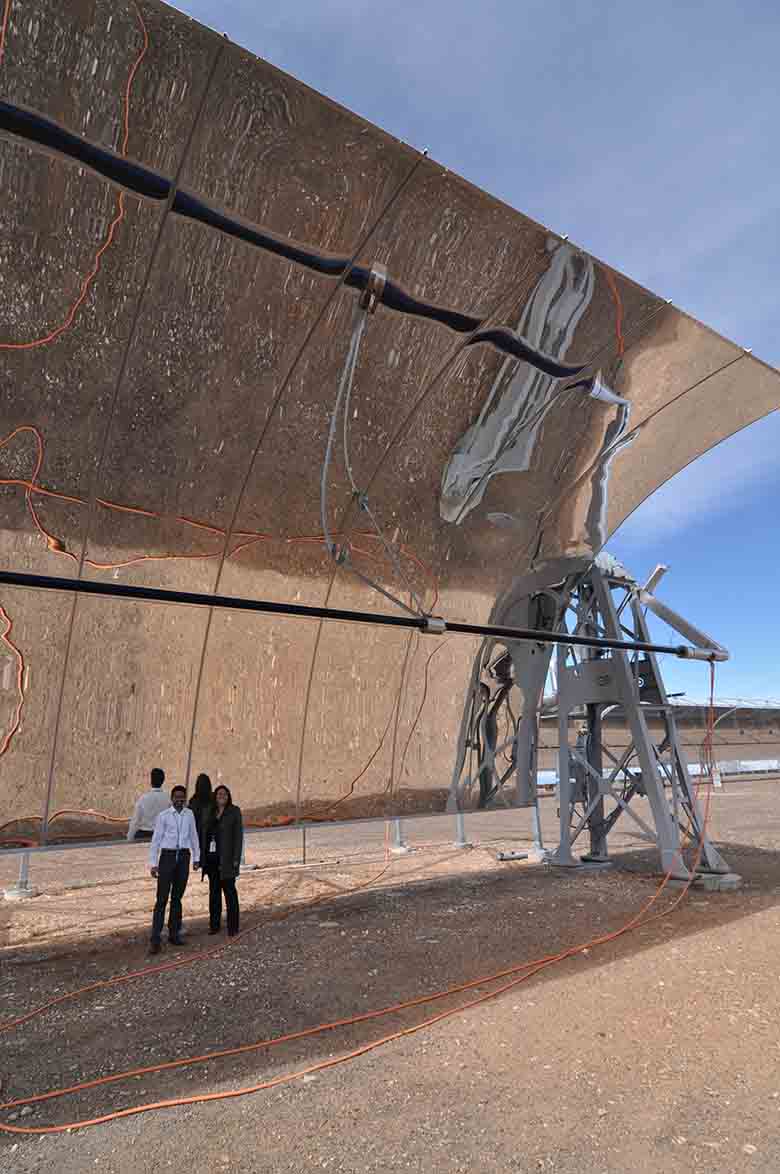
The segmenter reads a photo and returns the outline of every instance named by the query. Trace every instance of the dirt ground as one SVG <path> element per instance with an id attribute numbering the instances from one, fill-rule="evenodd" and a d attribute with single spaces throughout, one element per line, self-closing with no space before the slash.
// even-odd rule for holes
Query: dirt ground
<path id="1" fill-rule="evenodd" d="M 780 1169 L 780 961 L 780 794 L 776 782 L 733 783 L 713 798 L 711 833 L 745 884 L 737 893 L 690 892 L 675 911 L 615 940 L 551 966 L 497 998 L 351 1060 L 254 1094 L 146 1113 L 67 1133 L 38 1136 L 0 1134 L 2 1171 L 127 1174 L 189 1169 L 194 1163 L 215 1171 L 555 1171 L 561 1174 L 621 1174 L 643 1170 L 722 1172 Z M 248 860 L 260 866 L 240 879 L 244 936 L 215 957 L 84 994 L 0 1036 L 0 1101 L 5 1102 L 122 1071 L 262 1040 L 425 995 L 589 940 L 633 919 L 657 888 L 657 863 L 628 836 L 614 837 L 615 865 L 610 871 L 585 873 L 495 860 L 496 848 L 520 846 L 528 837 L 528 813 L 500 812 L 468 818 L 469 850 L 453 848 L 451 819 L 414 819 L 404 825 L 412 850 L 386 864 L 381 824 L 308 830 L 304 865 L 299 831 L 268 832 L 249 840 Z M 33 855 L 30 876 L 42 894 L 23 903 L 0 902 L 0 1022 L 75 988 L 147 965 L 146 945 L 153 890 L 142 847 L 130 846 Z M 0 1110 L 0 1122 L 34 1128 L 83 1120 L 136 1104 L 243 1088 L 336 1057 L 497 988 L 494 982 L 467 993 L 284 1044 L 135 1077 L 27 1106 Z M 185 897 L 186 948 L 164 948 L 161 962 L 195 955 L 224 940 L 206 936 L 206 886 L 193 879 Z M 19 858 L 0 857 L 0 886 L 13 882 Z M 553 841 L 554 802 L 544 801 L 545 829 Z"/>

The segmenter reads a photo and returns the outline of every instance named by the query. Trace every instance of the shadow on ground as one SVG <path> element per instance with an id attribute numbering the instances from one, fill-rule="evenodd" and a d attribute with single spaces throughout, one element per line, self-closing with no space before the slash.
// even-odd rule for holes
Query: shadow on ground
<path id="1" fill-rule="evenodd" d="M 477 872 L 337 895 L 338 882 L 325 876 L 322 900 L 314 907 L 295 907 L 303 881 L 299 873 L 284 878 L 273 894 L 274 909 L 246 910 L 245 927 L 254 929 L 219 957 L 88 994 L 56 1007 L 4 1036 L 3 1102 L 118 1072 L 242 1045 L 394 1004 L 563 950 L 624 926 L 649 901 L 659 884 L 654 853 L 627 852 L 615 858 L 613 869 L 596 873 L 507 865 L 504 871 Z M 491 989 L 486 985 L 471 993 L 282 1045 L 127 1080 L 40 1104 L 18 1124 L 33 1126 L 76 1121 L 140 1103 L 251 1084 L 349 1050 Z M 736 894 L 690 892 L 672 913 L 650 921 L 618 939 L 543 970 L 527 983 L 565 981 L 572 971 L 599 970 L 617 958 L 638 953 L 683 936 L 707 932 L 776 904 L 780 895 L 780 854 L 750 845 L 732 843 L 719 845 L 745 884 Z M 6 976 L 0 1011 L 3 1021 L 79 985 L 147 964 L 137 932 L 113 940 L 112 953 L 96 950 L 46 959 L 22 950 L 3 959 Z M 212 946 L 203 925 L 190 923 L 189 952 Z M 666 909 L 679 893 L 667 889 L 650 913 Z"/>

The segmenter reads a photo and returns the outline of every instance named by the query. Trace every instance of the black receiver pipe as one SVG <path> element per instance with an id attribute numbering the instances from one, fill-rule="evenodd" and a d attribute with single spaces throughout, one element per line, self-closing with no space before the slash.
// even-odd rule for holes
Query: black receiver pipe
<path id="1" fill-rule="evenodd" d="M 171 200 L 171 214 L 195 221 L 207 227 L 331 278 L 344 277 L 345 285 L 364 291 L 369 286 L 370 270 L 360 265 L 352 265 L 349 257 L 325 252 L 310 244 L 280 235 L 264 225 L 255 224 L 218 209 L 196 194 L 177 188 L 170 179 L 67 130 L 53 120 L 5 101 L 0 101 L 0 130 L 51 155 L 85 166 L 121 188 L 151 200 Z M 581 364 L 567 364 L 534 348 L 517 331 L 501 326 L 481 327 L 482 317 L 418 298 L 396 281 L 387 279 L 376 299 L 391 311 L 437 322 L 458 333 L 471 335 L 465 345 L 487 344 L 504 353 L 524 361 L 551 377 L 565 379 L 581 374 L 586 368 Z"/>
<path id="2" fill-rule="evenodd" d="M 202 607 L 311 619 L 325 620 L 418 630 L 430 634 L 454 633 L 496 638 L 502 640 L 668 654 L 681 658 L 714 661 L 729 658 L 724 650 L 617 640 L 533 629 L 463 623 L 429 615 L 413 616 L 384 614 L 219 595 L 31 574 L 26 572 L 0 571 L 0 585 L 74 593 L 101 597 Z"/>

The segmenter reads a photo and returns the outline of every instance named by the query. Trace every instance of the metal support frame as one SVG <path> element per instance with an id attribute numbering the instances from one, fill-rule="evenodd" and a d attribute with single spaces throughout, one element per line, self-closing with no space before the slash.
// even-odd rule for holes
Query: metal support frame
<path id="1" fill-rule="evenodd" d="M 567 866 L 608 861 L 607 835 L 623 814 L 633 820 L 639 837 L 657 846 L 663 870 L 678 879 L 688 880 L 693 857 L 698 855 L 697 872 L 727 874 L 728 867 L 707 836 L 702 812 L 679 739 L 674 716 L 654 652 L 635 654 L 560 646 L 557 653 L 560 841 L 552 861 Z M 610 637 L 616 635 L 640 642 L 649 635 L 643 606 L 648 597 L 621 567 L 607 559 L 596 563 L 572 591 L 563 622 L 564 629 L 573 615 L 572 631 Z M 619 756 L 608 749 L 604 735 L 605 712 L 621 712 L 631 740 Z M 584 724 L 573 747 L 569 741 L 569 717 L 574 712 L 584 713 Z M 649 803 L 652 824 L 638 814 L 631 802 L 641 796 Z M 589 838 L 588 851 L 578 860 L 572 849 L 586 831 Z M 696 630 L 664 607 L 666 622 L 680 621 L 688 634 Z M 647 718 L 652 717 L 661 731 L 652 732 Z"/>
<path id="2" fill-rule="evenodd" d="M 698 855 L 697 872 L 724 875 L 729 868 L 707 836 L 702 813 L 677 734 L 674 713 L 663 683 L 644 612 L 649 607 L 693 643 L 692 656 L 726 660 L 728 654 L 721 646 L 656 599 L 607 554 L 585 567 L 571 572 L 552 588 L 530 578 L 524 588 L 529 594 L 512 598 L 512 617 L 549 633 L 549 641 L 529 642 L 486 639 L 475 660 L 447 808 L 453 812 L 503 803 L 532 809 L 534 848 L 531 853 L 501 853 L 499 859 L 544 858 L 537 793 L 537 750 L 541 717 L 557 717 L 559 756 L 559 844 L 547 860 L 566 867 L 609 864 L 608 835 L 622 815 L 628 816 L 640 837 L 657 846 L 664 871 L 686 880 L 693 857 Z M 609 746 L 604 717 L 615 710 L 621 713 L 631 741 L 621 753 L 614 753 Z M 556 690 L 549 697 L 543 694 L 555 646 Z M 570 744 L 570 715 L 581 715 L 582 723 L 575 744 Z M 637 810 L 636 798 L 648 800 L 650 818 Z M 585 852 L 575 857 L 581 836 L 588 841 Z"/>
<path id="3" fill-rule="evenodd" d="M 448 809 L 461 819 L 464 808 L 473 803 L 473 791 L 477 809 L 485 809 L 497 803 L 531 810 L 533 848 L 531 852 L 499 854 L 499 859 L 543 859 L 544 855 L 537 785 L 538 702 L 544 687 L 551 656 L 551 647 L 548 643 L 488 640 L 483 643 L 475 661 L 470 692 L 467 696 L 457 759 L 449 794 Z M 521 619 L 543 631 L 551 629 L 562 605 L 555 592 L 544 592 L 537 598 L 526 600 Z M 521 695 L 520 717 L 515 716 L 510 695 L 516 687 Z M 499 732 L 502 719 L 505 727 L 502 738 Z"/>
<path id="4" fill-rule="evenodd" d="M 252 863 L 248 863 L 246 857 L 246 837 L 244 834 L 242 841 L 242 850 L 240 864 L 240 873 L 244 873 L 257 870 L 259 865 Z"/>
<path id="5" fill-rule="evenodd" d="M 220 596 L 0 571 L 0 582 L 12 586 L 220 608 L 441 632 L 480 634 L 484 639 L 472 671 L 447 809 L 456 814 L 464 810 L 475 785 L 479 785 L 479 808 L 495 803 L 532 808 L 534 854 L 544 855 L 537 792 L 537 750 L 540 711 L 550 704 L 543 694 L 553 648 L 557 647 L 558 691 L 554 699 L 559 717 L 561 834 L 555 861 L 573 866 L 572 846 L 586 826 L 590 832 L 590 861 L 605 860 L 607 834 L 622 812 L 634 819 L 647 840 L 658 843 L 664 867 L 685 877 L 681 843 L 686 836 L 702 845 L 700 869 L 725 874 L 728 867 L 703 834 L 703 821 L 675 729 L 673 718 L 654 654 L 663 652 L 689 659 L 724 660 L 729 653 L 664 605 L 606 556 L 583 571 L 568 564 L 563 579 L 553 586 L 527 583 L 503 610 L 511 615 L 514 624 L 464 624 L 429 616 L 387 615 Z M 601 725 L 605 705 L 622 706 L 633 739 L 630 750 L 607 776 L 603 775 Z M 647 729 L 639 665 L 652 686 L 667 732 L 660 745 L 654 745 Z M 651 643 L 643 608 L 647 606 L 692 642 L 694 647 Z M 585 706 L 587 717 L 586 740 L 579 749 L 568 745 L 568 715 L 575 706 Z M 655 832 L 629 806 L 636 794 L 648 796 Z M 407 851 L 399 819 L 392 821 L 394 852 Z M 513 689 L 520 692 L 522 704 L 518 719 L 511 705 Z M 611 595 L 617 587 L 625 594 L 617 608 Z M 499 737 L 500 716 L 506 719 L 505 736 Z M 457 842 L 465 844 L 465 830 L 457 828 Z M 630 629 L 622 617 L 625 611 L 634 619 Z M 570 628 L 567 617 L 572 611 L 577 619 Z M 610 813 L 604 810 L 609 799 L 616 804 Z M 633 759 L 638 760 L 638 775 L 630 769 Z M 504 786 L 513 777 L 513 792 Z"/>

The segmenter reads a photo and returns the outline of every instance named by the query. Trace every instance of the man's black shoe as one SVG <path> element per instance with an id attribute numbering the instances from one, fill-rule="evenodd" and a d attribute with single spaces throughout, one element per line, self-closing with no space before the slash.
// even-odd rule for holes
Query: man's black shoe
<path id="1" fill-rule="evenodd" d="M 175 946 L 184 946 L 185 944 L 184 940 L 179 936 L 175 936 L 177 937 L 169 938 L 169 944 Z"/>
<path id="2" fill-rule="evenodd" d="M 161 950 L 161 946 L 160 942 L 156 942 L 152 941 L 154 942 L 150 942 L 149 949 L 149 954 L 158 954 Z"/>
<path id="3" fill-rule="evenodd" d="M 216 934 L 220 932 L 220 928 L 219 927 L 213 928 L 215 927 L 210 927 L 208 931 L 209 934 L 212 935 Z"/>

